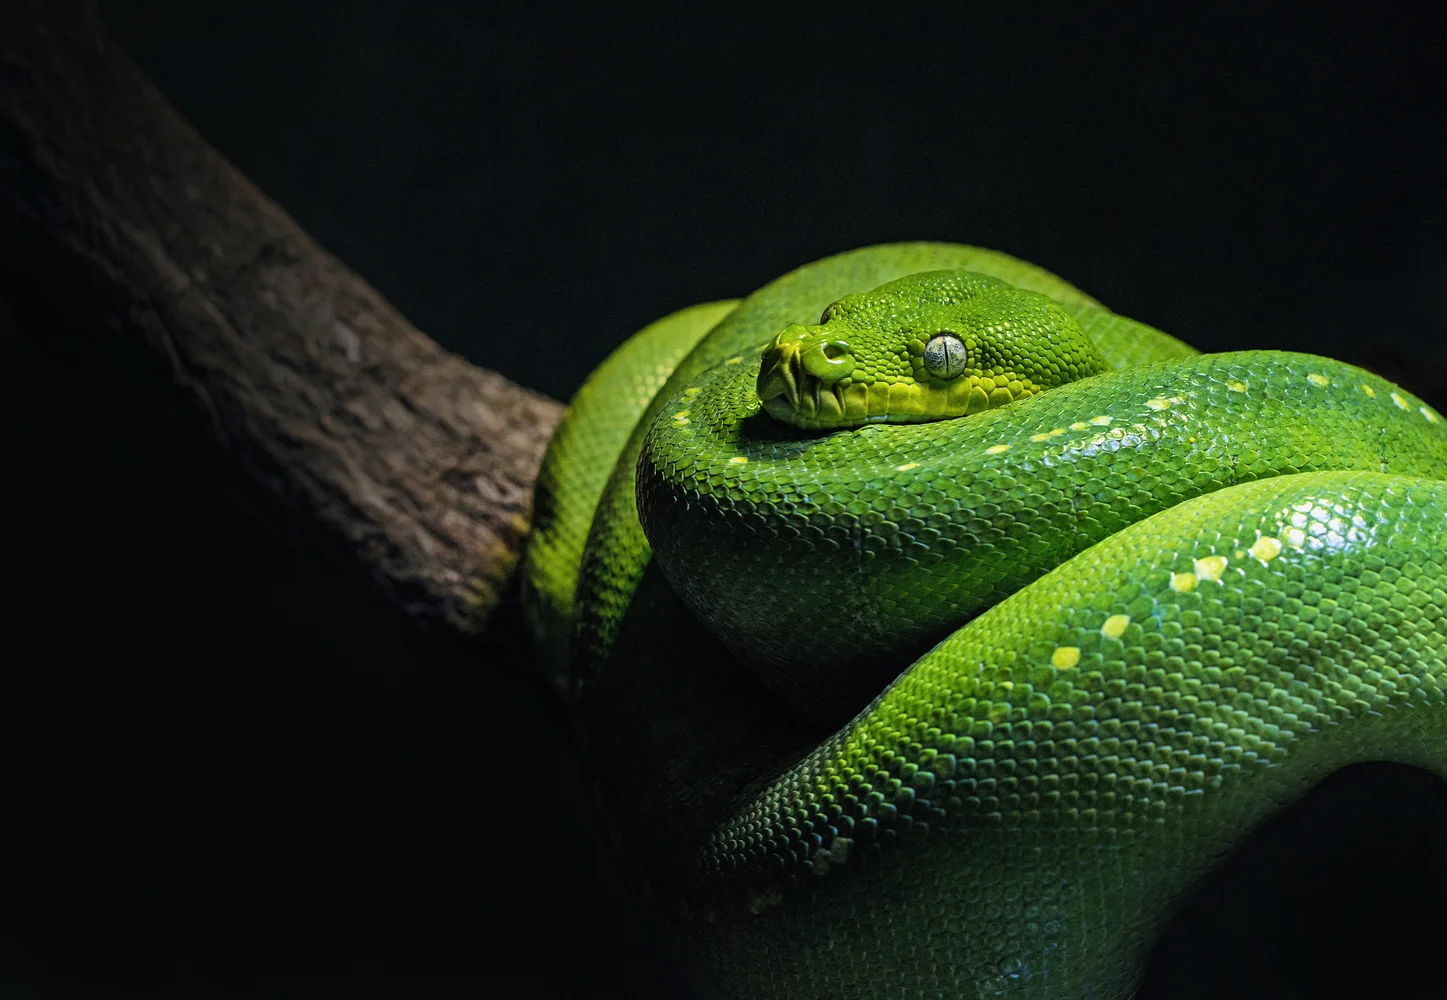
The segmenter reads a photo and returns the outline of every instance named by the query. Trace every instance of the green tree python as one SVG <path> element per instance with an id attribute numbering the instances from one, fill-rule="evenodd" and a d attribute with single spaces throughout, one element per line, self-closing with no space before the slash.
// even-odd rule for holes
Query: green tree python
<path id="1" fill-rule="evenodd" d="M 1321 357 L 1267 350 L 1203 355 L 1161 332 L 1115 314 L 1052 274 L 1001 253 L 960 245 L 916 243 L 868 247 L 796 269 L 742 300 L 688 308 L 639 332 L 588 379 L 559 427 L 538 480 L 535 528 L 525 560 L 524 603 L 547 674 L 577 710 L 612 830 L 676 925 L 706 993 L 732 997 L 1128 998 L 1155 937 L 1194 885 L 1263 821 L 1338 768 L 1367 759 L 1410 763 L 1446 777 L 1447 424 L 1419 399 L 1371 373 Z"/>

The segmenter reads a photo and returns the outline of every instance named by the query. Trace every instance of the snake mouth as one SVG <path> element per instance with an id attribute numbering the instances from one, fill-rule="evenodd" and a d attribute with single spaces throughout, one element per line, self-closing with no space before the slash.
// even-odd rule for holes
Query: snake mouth
<path id="1" fill-rule="evenodd" d="M 920 423 L 971 415 L 1036 394 L 1035 386 L 1021 386 L 1013 391 L 982 380 L 963 378 L 945 388 L 926 385 L 843 380 L 832 383 L 809 374 L 787 351 L 777 357 L 765 359 L 758 380 L 758 395 L 765 411 L 776 420 L 805 430 L 841 430 L 876 423 Z"/>
<path id="2" fill-rule="evenodd" d="M 760 376 L 759 396 L 764 408 L 774 419 L 796 426 L 811 429 L 851 426 L 868 421 L 864 394 L 856 390 L 865 390 L 865 386 L 843 387 L 837 384 L 828 385 L 806 373 L 775 371 L 767 378 Z"/>

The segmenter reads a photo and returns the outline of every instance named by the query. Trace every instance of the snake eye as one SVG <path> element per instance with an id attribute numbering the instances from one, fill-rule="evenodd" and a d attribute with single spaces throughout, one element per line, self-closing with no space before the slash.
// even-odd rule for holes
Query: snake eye
<path id="1" fill-rule="evenodd" d="M 822 313 L 820 318 L 819 325 L 827 324 L 831 319 L 835 309 L 839 305 L 839 300 L 836 300 L 825 308 Z"/>
<path id="2" fill-rule="evenodd" d="M 822 348 L 822 352 L 827 359 L 831 361 L 837 360 L 848 352 L 847 345 L 837 341 L 832 341 L 824 344 Z"/>
<path id="3" fill-rule="evenodd" d="M 958 377 L 964 372 L 967 362 L 967 350 L 961 338 L 953 332 L 941 331 L 930 338 L 926 343 L 923 358 L 926 369 L 932 377 L 943 380 L 950 380 Z"/>

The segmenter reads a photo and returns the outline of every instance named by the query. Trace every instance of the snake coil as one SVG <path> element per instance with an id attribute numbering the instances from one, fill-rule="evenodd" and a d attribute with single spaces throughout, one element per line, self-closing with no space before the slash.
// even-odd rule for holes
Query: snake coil
<path id="1" fill-rule="evenodd" d="M 1338 768 L 1364 759 L 1405 762 L 1447 777 L 1447 576 L 1447 424 L 1418 398 L 1361 369 L 1319 357 L 1264 350 L 1203 356 L 1162 333 L 1114 314 L 1050 273 L 999 253 L 957 245 L 916 243 L 866 248 L 803 267 L 742 300 L 686 309 L 638 333 L 593 375 L 574 400 L 544 463 L 525 577 L 527 604 L 548 674 L 578 710 L 622 839 L 672 913 L 711 993 L 737 997 L 1127 997 L 1136 986 L 1147 949 L 1192 885 L 1263 820 Z M 908 277 L 944 270 L 996 297 L 1002 312 L 915 334 L 896 375 L 870 368 L 858 341 L 923 305 Z M 1023 309 L 1089 337 L 1095 368 L 1057 384 L 996 365 L 959 382 L 998 331 L 1026 327 Z M 900 400 L 922 409 L 959 405 L 961 417 L 814 430 L 852 408 L 868 422 Z M 790 408 L 804 413 L 795 427 L 776 418 Z M 1069 367 L 1052 355 L 1030 372 Z M 853 314 L 856 337 L 832 333 Z"/>

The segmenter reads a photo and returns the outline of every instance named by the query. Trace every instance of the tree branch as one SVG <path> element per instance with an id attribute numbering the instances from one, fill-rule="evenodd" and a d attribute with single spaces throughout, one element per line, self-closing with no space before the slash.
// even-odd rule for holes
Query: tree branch
<path id="1" fill-rule="evenodd" d="M 163 358 L 176 381 L 208 417 L 217 437 L 270 492 L 319 521 L 408 613 L 462 632 L 481 630 L 507 584 L 528 526 L 533 481 L 560 405 L 451 354 L 406 322 L 373 288 L 329 254 L 198 135 L 109 37 L 93 4 L 71 0 L 13 0 L 0 11 L 0 292 L 32 315 L 60 315 L 102 335 L 128 337 Z"/>

